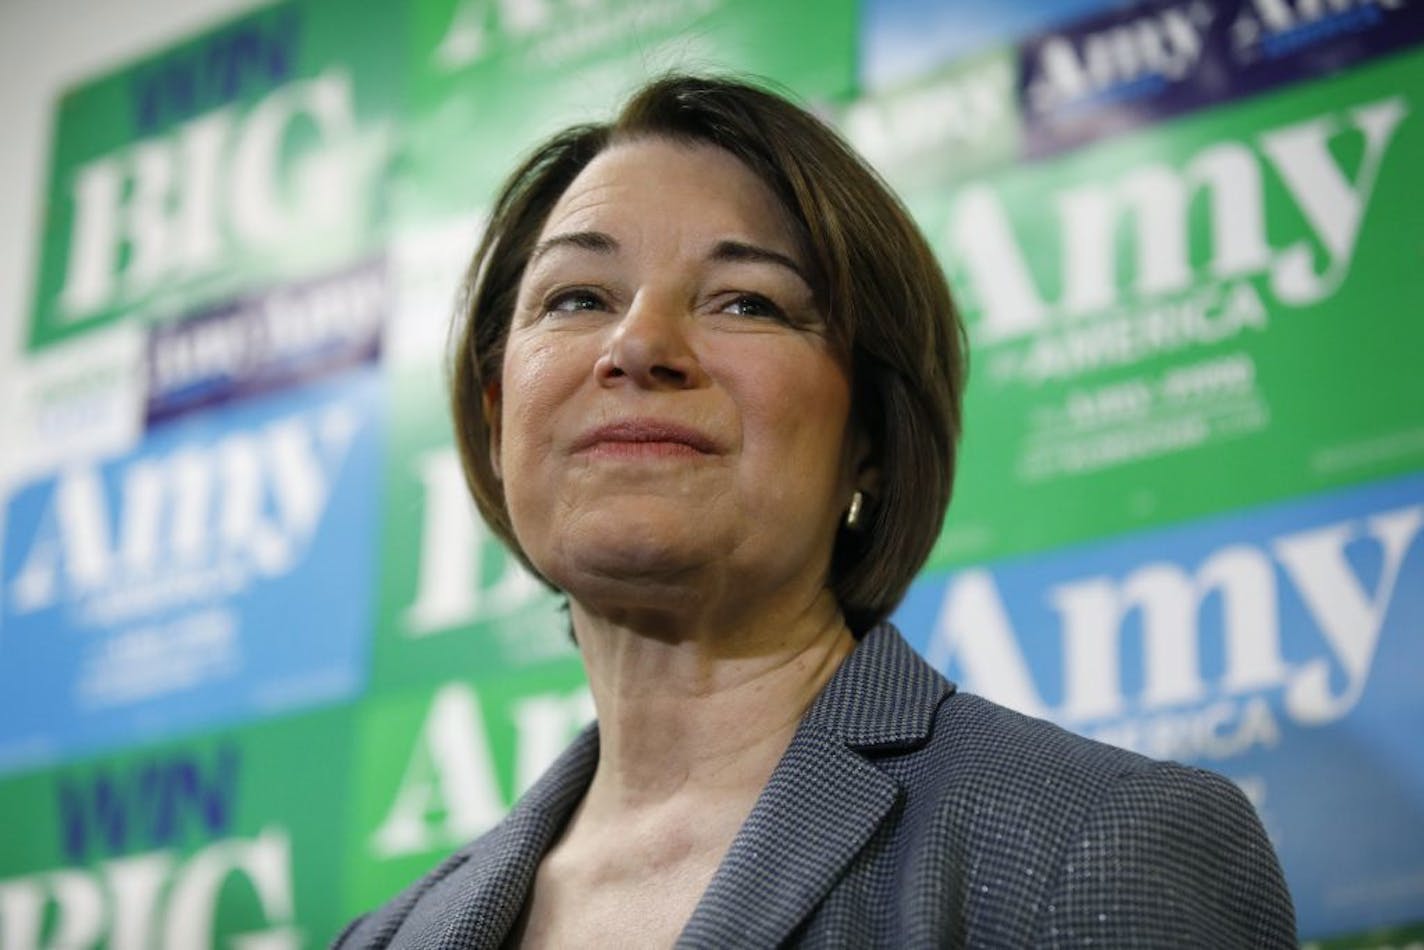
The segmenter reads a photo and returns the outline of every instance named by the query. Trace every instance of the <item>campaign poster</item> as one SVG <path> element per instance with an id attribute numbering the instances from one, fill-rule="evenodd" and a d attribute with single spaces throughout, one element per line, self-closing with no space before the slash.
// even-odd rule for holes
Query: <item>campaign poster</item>
<path id="1" fill-rule="evenodd" d="M 370 632 L 380 451 L 381 381 L 375 367 L 365 367 L 302 387 L 180 418 L 150 430 L 140 444 L 120 456 L 76 462 L 15 491 L 7 506 L 0 588 L 0 771 L 37 767 L 85 753 L 345 699 L 364 686 Z"/>
<path id="2" fill-rule="evenodd" d="M 471 215 L 439 227 L 406 230 L 390 247 L 394 298 L 383 362 L 389 423 L 382 464 L 380 568 L 370 686 L 373 691 L 430 684 L 458 674 L 485 681 L 536 668 L 559 669 L 577 659 L 562 598 L 531 574 L 485 526 L 474 505 L 455 446 L 448 399 L 446 356 L 457 286 L 480 233 L 481 221 Z"/>
<path id="3" fill-rule="evenodd" d="M 1050 155 L 1101 138 L 1212 105 L 1236 100 L 1293 82 L 1322 79 L 1370 59 L 1424 41 L 1424 6 L 1383 0 L 1346 0 L 1324 4 L 1307 0 L 1157 0 L 1100 13 L 1027 38 L 1019 47 L 1019 94 L 1025 119 L 1025 151 L 1030 156 Z"/>
<path id="4" fill-rule="evenodd" d="M 1418 353 L 1424 352 L 1424 324 L 1415 318 L 1424 287 L 1417 249 L 1424 236 L 1424 177 L 1424 55 L 1413 53 L 1379 60 L 1338 78 L 1202 113 L 1047 161 L 1001 169 L 941 193 L 938 225 L 931 232 L 971 334 L 971 368 L 956 496 L 931 563 L 935 567 L 997 559 L 1416 470 L 1424 465 L 1424 400 L 1419 399 Z"/>
<path id="5" fill-rule="evenodd" d="M 346 920 L 339 903 L 342 869 L 337 860 L 349 804 L 350 713 L 340 708 L 238 730 L 223 731 L 183 742 L 148 747 L 0 781 L 0 813 L 5 814 L 5 846 L 0 849 L 0 941 L 7 950 L 102 946 L 122 950 L 255 946 L 293 950 L 326 946 Z"/>
<path id="6" fill-rule="evenodd" d="M 500 182 L 537 141 L 572 124 L 606 121 L 636 87 L 668 71 L 735 75 L 772 83 L 814 105 L 846 98 L 855 86 L 856 4 L 847 0 L 810 4 L 779 4 L 750 0 L 561 0 L 507 3 L 485 0 L 423 0 L 410 10 L 405 130 L 392 200 L 402 221 L 477 212 L 488 207 Z"/>
<path id="7" fill-rule="evenodd" d="M 0 397 L 9 417 L 0 459 L 0 484 L 15 485 L 31 482 L 71 462 L 122 454 L 142 439 L 147 377 L 145 354 L 147 335 L 138 325 L 120 322 L 55 344 L 38 353 L 13 361 L 0 381 Z"/>
<path id="8" fill-rule="evenodd" d="M 280 283 L 369 254 L 377 245 L 383 214 L 382 184 L 390 158 L 403 24 L 400 6 L 380 5 L 358 11 L 339 0 L 291 0 L 253 12 L 66 92 L 57 105 L 28 342 L 30 351 L 121 318 L 149 325 L 232 297 L 246 288 Z"/>
<path id="9" fill-rule="evenodd" d="M 952 62 L 1115 6 L 1123 6 L 1122 0 L 1042 0 L 1038 2 L 986 4 L 975 0 L 865 0 L 860 11 L 859 46 L 859 77 L 862 88 L 879 91 L 904 84 Z"/>
<path id="10" fill-rule="evenodd" d="M 1424 655 L 1424 474 L 1411 474 L 1107 541 L 970 566 L 918 579 L 894 618 L 915 647 L 960 687 L 1108 743 L 1217 770 L 1236 781 L 1256 806 L 1283 862 L 1303 938 L 1326 937 L 1424 921 L 1424 749 L 1419 740 L 1424 701 L 1417 679 Z"/>
<path id="11" fill-rule="evenodd" d="M 1001 46 L 984 50 L 897 86 L 863 94 L 836 112 L 836 124 L 849 143 L 914 210 L 921 204 L 920 196 L 1017 160 L 1022 148 L 1022 125 L 1017 98 L 1017 67 L 1013 47 Z"/>
<path id="12" fill-rule="evenodd" d="M 380 357 L 382 336 L 392 296 L 385 257 L 377 257 L 339 270 L 258 291 L 250 291 L 147 331 L 144 424 L 150 429 L 190 413 L 208 411 L 238 401 L 255 398 L 375 362 Z"/>
<path id="13" fill-rule="evenodd" d="M 353 772 L 356 795 L 347 843 L 348 907 L 361 912 L 383 903 L 469 841 L 491 828 L 594 718 L 592 700 L 577 662 L 559 668 L 477 682 L 465 677 L 443 679 L 426 686 L 376 696 L 361 706 Z"/>

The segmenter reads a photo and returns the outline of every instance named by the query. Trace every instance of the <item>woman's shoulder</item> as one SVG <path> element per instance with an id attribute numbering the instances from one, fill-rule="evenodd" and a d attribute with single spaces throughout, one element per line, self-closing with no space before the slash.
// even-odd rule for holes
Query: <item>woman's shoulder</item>
<path id="1" fill-rule="evenodd" d="M 1295 938 L 1291 902 L 1278 861 L 1254 807 L 1235 784 L 1220 774 L 1180 763 L 1161 761 L 1084 737 L 968 693 L 954 691 L 939 706 L 929 742 L 900 761 L 881 765 L 897 774 L 907 793 L 905 839 L 924 851 L 954 855 L 968 890 L 997 905 L 996 917 L 1024 916 L 1023 923 L 1041 938 L 1068 935 L 1107 942 L 1132 932 L 1134 945 L 1161 946 L 1220 942 L 1224 935 L 1238 935 L 1245 946 L 1291 946 Z"/>
<path id="2" fill-rule="evenodd" d="M 1161 808 L 1174 803 L 1214 807 L 1226 813 L 1243 813 L 1255 821 L 1254 810 L 1237 785 L 1215 771 L 1149 757 L 1079 735 L 1048 721 L 1023 714 L 979 696 L 956 690 L 938 708 L 930 740 L 921 752 L 925 762 L 916 769 L 945 794 L 962 795 L 969 789 L 989 798 L 1043 803 L 1029 812 L 1052 810 L 1069 820 L 1079 817 L 1076 813 L 1113 802 L 1113 809 Z"/>
<path id="3" fill-rule="evenodd" d="M 972 756 L 982 770 L 1011 772 L 1019 781 L 1036 782 L 1058 778 L 1091 782 L 1135 772 L 1150 771 L 1166 763 L 1070 731 L 1050 721 L 1025 714 L 973 693 L 955 689 L 938 708 L 929 750 L 941 756 Z"/>
<path id="4" fill-rule="evenodd" d="M 920 778 L 946 797 L 973 797 L 1017 802 L 1044 821 L 1055 812 L 1065 821 L 1078 820 L 1082 811 L 1103 803 L 1106 796 L 1122 797 L 1119 809 L 1140 800 L 1144 807 L 1174 800 L 1199 802 L 1231 812 L 1243 812 L 1255 819 L 1252 807 L 1235 783 L 1213 771 L 1170 761 L 1158 760 L 1071 732 L 1052 722 L 1024 714 L 972 693 L 952 689 L 937 709 L 930 736 L 906 778 Z"/>
<path id="5" fill-rule="evenodd" d="M 1001 791 L 1019 790 L 1039 796 L 1052 787 L 1062 792 L 1075 787 L 1100 788 L 1132 776 L 1150 783 L 1154 777 L 1216 789 L 1225 781 L 1215 773 L 1149 757 L 1074 733 L 1050 721 L 1027 715 L 955 686 L 912 649 L 894 625 L 884 624 L 868 633 L 857 658 L 863 668 L 847 697 L 863 721 L 878 714 L 866 705 L 867 686 L 889 694 L 874 699 L 868 706 L 892 708 L 903 718 L 906 706 L 923 705 L 929 716 L 928 728 L 920 731 L 926 740 L 912 749 L 917 768 L 933 772 L 938 786 L 948 777 L 957 784 L 981 782 Z M 933 689 L 919 685 L 927 682 L 938 685 Z"/>

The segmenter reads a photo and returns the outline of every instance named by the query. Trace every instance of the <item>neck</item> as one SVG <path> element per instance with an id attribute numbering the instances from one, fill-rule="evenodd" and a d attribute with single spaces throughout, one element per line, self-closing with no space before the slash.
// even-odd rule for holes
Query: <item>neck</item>
<path id="1" fill-rule="evenodd" d="M 797 615 L 770 617 L 732 629 L 697 629 L 690 624 L 686 636 L 670 636 L 663 622 L 652 632 L 572 604 L 573 618 L 598 713 L 600 737 L 599 767 L 581 809 L 586 818 L 617 820 L 617 816 L 701 800 L 754 799 L 786 749 L 803 713 L 855 644 L 829 591 L 823 591 Z"/>

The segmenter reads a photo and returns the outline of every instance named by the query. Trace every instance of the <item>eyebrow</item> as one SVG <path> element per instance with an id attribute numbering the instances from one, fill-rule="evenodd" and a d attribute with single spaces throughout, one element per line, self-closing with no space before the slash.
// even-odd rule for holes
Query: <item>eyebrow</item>
<path id="1" fill-rule="evenodd" d="M 789 270 L 809 286 L 810 282 L 803 268 L 795 259 L 778 251 L 736 240 L 724 240 L 717 243 L 709 256 L 710 260 L 724 262 L 751 262 L 772 264 Z M 560 247 L 568 247 L 603 254 L 614 254 L 620 246 L 616 239 L 604 232 L 596 231 L 577 231 L 556 234 L 538 243 L 530 254 L 529 265 L 533 264 L 546 254 Z"/>
<path id="2" fill-rule="evenodd" d="M 557 234 L 538 243 L 530 254 L 528 264 L 532 265 L 544 255 L 559 247 L 569 247 L 606 254 L 613 253 L 619 249 L 618 242 L 611 236 L 603 232 L 593 231 L 578 231 Z"/>
<path id="3" fill-rule="evenodd" d="M 738 241 L 725 240 L 718 243 L 709 258 L 716 261 L 737 262 L 747 261 L 773 264 L 789 270 L 810 287 L 810 282 L 801 265 L 788 255 L 766 248 Z"/>

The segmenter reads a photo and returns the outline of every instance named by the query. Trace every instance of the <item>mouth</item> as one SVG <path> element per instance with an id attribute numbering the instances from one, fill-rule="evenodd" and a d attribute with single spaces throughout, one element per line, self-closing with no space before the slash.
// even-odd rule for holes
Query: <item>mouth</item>
<path id="1" fill-rule="evenodd" d="M 630 458 L 689 457 L 720 454 L 720 447 L 709 435 L 691 427 L 661 420 L 643 419 L 631 419 L 600 426 L 585 433 L 574 443 L 573 450 L 575 454 Z"/>

